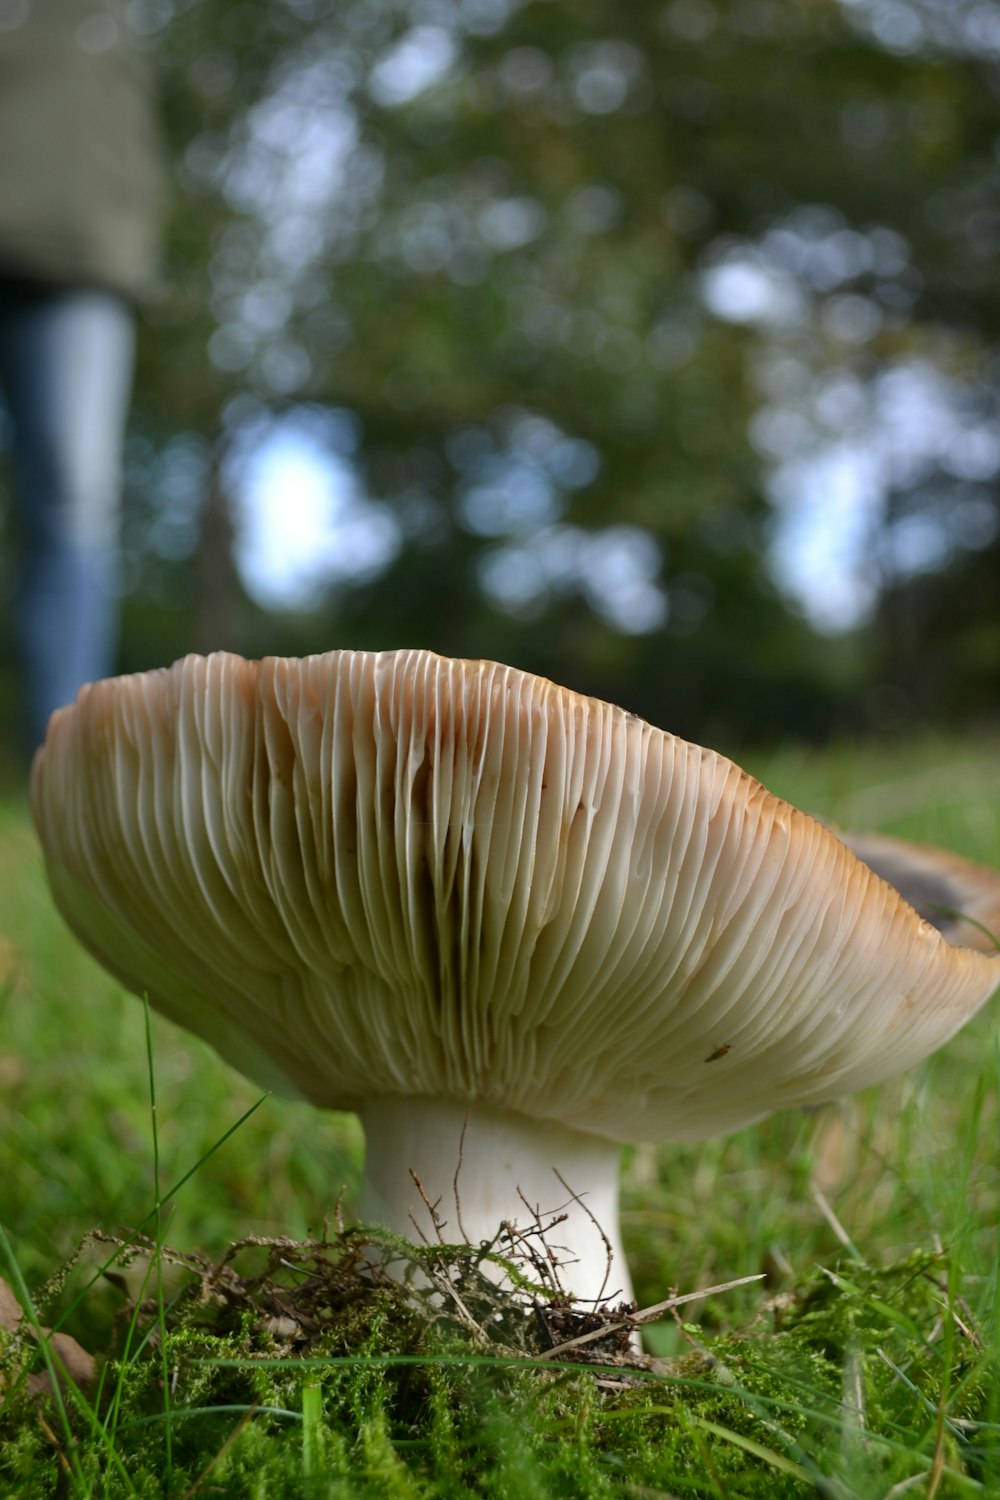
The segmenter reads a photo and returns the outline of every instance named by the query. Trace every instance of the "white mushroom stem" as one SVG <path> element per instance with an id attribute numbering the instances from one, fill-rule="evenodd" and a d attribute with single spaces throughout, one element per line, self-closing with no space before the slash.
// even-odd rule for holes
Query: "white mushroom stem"
<path id="1" fill-rule="evenodd" d="M 439 1238 L 427 1203 L 434 1205 L 446 1243 L 494 1241 L 504 1221 L 523 1231 L 549 1225 L 542 1242 L 536 1233 L 525 1241 L 534 1251 L 556 1257 L 560 1286 L 585 1303 L 592 1300 L 631 1301 L 633 1294 L 618 1224 L 619 1145 L 605 1139 L 489 1107 L 428 1098 L 390 1097 L 371 1102 L 360 1111 L 367 1147 L 361 1214 L 366 1223 L 380 1224 L 412 1240 L 422 1235 L 433 1243 Z M 508 1243 L 496 1245 L 499 1252 L 513 1259 Z"/>

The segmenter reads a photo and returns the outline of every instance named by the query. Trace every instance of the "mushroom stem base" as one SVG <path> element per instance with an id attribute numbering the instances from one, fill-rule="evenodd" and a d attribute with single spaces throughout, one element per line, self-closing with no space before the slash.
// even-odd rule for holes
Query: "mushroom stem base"
<path id="1" fill-rule="evenodd" d="M 363 1218 L 410 1238 L 440 1238 L 428 1205 L 435 1205 L 442 1238 L 447 1243 L 494 1241 L 504 1221 L 523 1231 L 536 1228 L 536 1214 L 545 1228 L 544 1246 L 536 1233 L 526 1241 L 537 1253 L 555 1258 L 560 1286 L 581 1301 L 599 1300 L 616 1304 L 634 1297 L 618 1225 L 618 1177 L 620 1146 L 604 1139 L 474 1103 L 402 1097 L 378 1100 L 360 1113 L 368 1145 L 361 1208 Z M 496 1249 L 514 1260 L 506 1241 Z"/>

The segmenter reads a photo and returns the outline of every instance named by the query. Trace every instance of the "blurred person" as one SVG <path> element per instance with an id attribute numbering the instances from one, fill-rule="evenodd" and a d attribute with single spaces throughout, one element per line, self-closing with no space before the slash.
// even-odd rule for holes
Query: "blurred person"
<path id="1" fill-rule="evenodd" d="M 146 61 L 131 45 L 122 13 L 110 0 L 0 0 L 0 392 L 12 426 L 14 516 L 19 546 L 14 623 L 31 745 L 40 742 L 51 710 L 73 699 L 80 684 L 108 674 L 114 669 L 119 617 L 118 546 L 122 446 L 133 377 L 136 299 L 151 285 L 157 236 L 159 163 L 154 104 Z"/>

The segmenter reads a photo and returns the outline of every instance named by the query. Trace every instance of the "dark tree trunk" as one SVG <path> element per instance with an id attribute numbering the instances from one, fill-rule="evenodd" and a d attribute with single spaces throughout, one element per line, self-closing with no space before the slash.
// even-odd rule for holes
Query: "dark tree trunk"
<path id="1" fill-rule="evenodd" d="M 225 479 L 224 444 L 217 443 L 201 520 L 201 535 L 198 564 L 198 594 L 195 625 L 195 649 L 203 654 L 219 650 L 235 650 L 238 646 L 238 602 L 240 593 L 233 552 L 234 530 L 230 499 Z"/>

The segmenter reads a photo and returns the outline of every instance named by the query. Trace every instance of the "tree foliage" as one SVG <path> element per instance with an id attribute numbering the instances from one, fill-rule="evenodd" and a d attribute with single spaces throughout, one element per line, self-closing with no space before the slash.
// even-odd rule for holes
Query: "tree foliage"
<path id="1" fill-rule="evenodd" d="M 147 318 L 131 455 L 129 623 L 124 666 L 149 665 L 196 644 L 259 652 L 405 644 L 504 659 L 616 700 L 681 733 L 718 738 L 822 732 L 839 723 L 934 712 L 943 701 L 920 674 L 928 632 L 963 661 L 949 710 L 982 705 L 990 661 L 990 583 L 952 609 L 964 577 L 996 576 L 998 290 L 995 38 L 975 5 L 912 0 L 670 0 L 670 4 L 493 0 L 188 0 L 142 13 L 160 64 L 173 192 L 163 287 Z M 354 487 L 353 532 L 293 607 L 265 608 L 230 566 L 226 515 L 243 532 L 249 456 L 280 437 L 322 451 Z M 811 507 L 817 536 L 853 487 L 855 537 L 840 633 L 822 634 L 825 560 L 813 561 L 817 598 L 795 597 L 781 550 Z M 302 502 L 289 481 L 288 515 Z"/>

